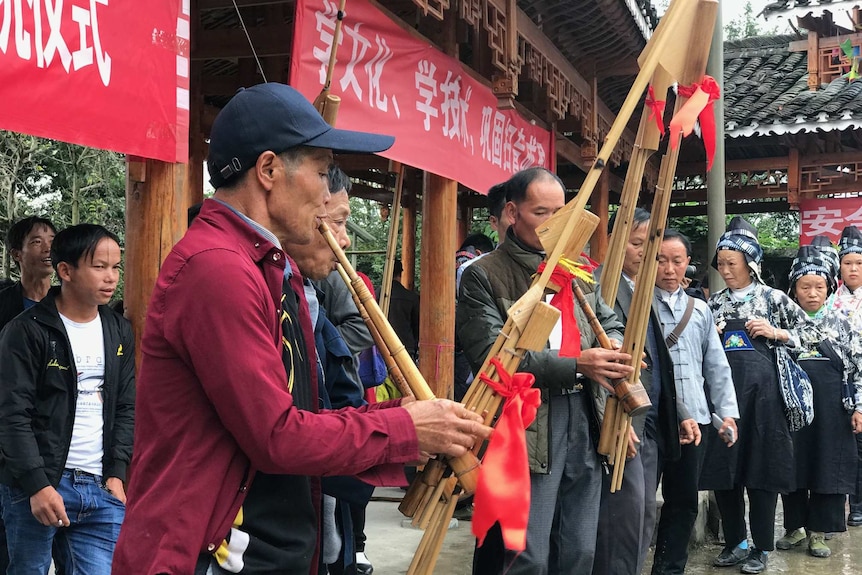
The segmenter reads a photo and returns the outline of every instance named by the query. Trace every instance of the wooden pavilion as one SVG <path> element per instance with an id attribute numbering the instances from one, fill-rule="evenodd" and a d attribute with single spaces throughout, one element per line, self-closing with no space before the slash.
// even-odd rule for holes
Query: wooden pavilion
<path id="1" fill-rule="evenodd" d="M 650 3 L 633 0 L 557 1 L 553 0 L 381 0 L 375 3 L 392 21 L 462 63 L 476 79 L 494 91 L 500 108 L 515 109 L 521 116 L 552 132 L 557 171 L 570 191 L 579 188 L 637 72 L 636 60 L 658 20 Z M 779 211 L 796 207 L 801 197 L 862 191 L 862 96 L 862 82 L 841 77 L 847 65 L 834 50 L 847 37 L 857 49 L 862 43 L 862 17 L 852 1 L 809 6 L 799 1 L 797 19 L 808 35 L 748 39 L 726 45 L 724 59 L 727 212 Z M 206 138 L 215 115 L 239 87 L 267 80 L 288 81 L 296 3 L 290 0 L 191 0 L 190 135 L 188 164 L 172 164 L 151 160 L 129 160 L 127 174 L 127 270 L 132 281 L 126 283 L 127 312 L 140 334 L 146 305 L 162 259 L 184 232 L 187 207 L 202 200 Z M 454 251 L 470 225 L 471 209 L 484 205 L 483 190 L 471 190 L 438 175 L 408 168 L 404 178 L 402 253 L 406 279 L 411 283 L 415 267 L 415 223 L 418 210 L 424 214 L 420 250 L 423 290 L 420 337 L 420 369 L 439 395 L 447 395 L 451 386 L 454 324 Z M 706 208 L 705 156 L 701 145 L 684 146 L 671 215 L 702 214 Z M 336 158 L 354 180 L 356 194 L 386 204 L 392 201 L 393 180 L 387 159 L 375 156 Z M 626 131 L 592 199 L 592 210 L 606 221 L 609 203 L 616 203 L 634 139 L 634 128 Z M 645 204 L 657 178 L 657 164 L 649 165 L 644 178 Z M 830 14 L 846 7 L 851 27 L 836 26 Z M 592 253 L 603 255 L 607 236 L 597 233 Z M 255 47 L 259 68 L 249 42 Z"/>
<path id="2" fill-rule="evenodd" d="M 557 169 L 570 189 L 577 189 L 607 132 L 637 70 L 636 60 L 658 20 L 650 4 L 626 0 L 606 0 L 566 3 L 546 0 L 386 0 L 375 4 L 395 23 L 467 66 L 472 76 L 494 91 L 500 108 L 514 109 L 529 121 L 553 132 Z M 142 330 L 148 298 L 163 258 L 185 230 L 186 208 L 202 199 L 206 138 L 215 115 L 237 89 L 264 81 L 288 81 L 296 3 L 284 0 L 191 0 L 190 135 L 188 164 L 173 164 L 152 160 L 128 160 L 126 264 L 130 280 L 126 285 L 126 307 L 138 333 Z M 452 376 L 454 319 L 454 253 L 460 236 L 465 233 L 470 208 L 484 202 L 455 181 L 409 168 L 404 181 L 404 222 L 403 245 L 405 277 L 413 278 L 416 210 L 424 212 L 423 239 L 419 252 L 423 262 L 420 367 L 439 395 L 448 395 Z M 355 180 L 357 194 L 384 202 L 392 202 L 388 162 L 381 157 L 337 157 L 339 163 Z M 608 173 L 596 194 L 598 211 L 606 216 L 610 188 L 621 189 L 620 177 Z M 632 147 L 634 131 L 627 131 L 610 164 L 623 166 Z"/>

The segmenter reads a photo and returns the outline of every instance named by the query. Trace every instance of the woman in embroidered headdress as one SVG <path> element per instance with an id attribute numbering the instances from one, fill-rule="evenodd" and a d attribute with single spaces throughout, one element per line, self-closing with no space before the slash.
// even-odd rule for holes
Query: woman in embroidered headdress
<path id="1" fill-rule="evenodd" d="M 813 423 L 793 434 L 797 491 L 783 496 L 785 536 L 776 543 L 777 549 L 789 549 L 805 541 L 807 529 L 808 552 L 815 557 L 827 557 L 832 554 L 824 540 L 824 533 L 845 531 L 844 510 L 845 495 L 855 489 L 857 458 L 854 434 L 862 430 L 862 339 L 851 336 L 851 326 L 842 314 L 827 304 L 828 298 L 835 292 L 837 285 L 834 267 L 830 265 L 828 248 L 837 257 L 834 247 L 802 246 L 791 266 L 789 293 L 816 325 L 816 330 L 804 335 L 798 361 L 812 381 L 815 417 Z"/>
<path id="2" fill-rule="evenodd" d="M 840 274 L 843 283 L 836 292 L 832 306 L 847 317 L 850 322 L 856 340 L 862 338 L 862 234 L 856 226 L 849 226 L 844 228 L 839 244 Z M 858 460 L 856 486 L 850 493 L 850 510 L 847 520 L 847 526 L 862 526 L 862 435 L 857 435 L 857 456 Z"/>
<path id="3" fill-rule="evenodd" d="M 842 284 L 837 290 L 834 306 L 838 309 L 849 319 L 854 330 L 858 333 L 862 333 L 862 232 L 855 226 L 849 226 L 844 228 L 839 244 L 840 272 Z"/>
<path id="4" fill-rule="evenodd" d="M 766 569 L 768 552 L 774 549 L 774 522 L 778 493 L 795 491 L 795 473 L 791 435 L 779 386 L 776 351 L 778 345 L 796 349 L 800 344 L 796 329 L 808 322 L 805 312 L 783 293 L 764 285 L 759 271 L 763 253 L 757 239 L 756 229 L 740 217 L 735 217 L 719 240 L 713 266 L 717 268 L 728 287 L 712 295 L 709 300 L 733 375 L 740 413 L 738 440 L 730 449 L 710 441 L 700 482 L 700 489 L 714 491 L 723 522 L 726 547 L 713 563 L 717 566 L 728 566 L 742 563 L 742 573 L 759 573 Z M 748 549 L 745 515 L 744 488 L 749 493 L 749 520 L 754 546 Z"/>

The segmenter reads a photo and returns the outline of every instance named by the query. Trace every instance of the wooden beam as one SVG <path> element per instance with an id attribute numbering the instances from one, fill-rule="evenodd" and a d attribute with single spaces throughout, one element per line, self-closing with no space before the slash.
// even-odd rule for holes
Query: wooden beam
<path id="1" fill-rule="evenodd" d="M 839 48 L 841 43 L 845 41 L 849 38 L 853 44 L 857 44 L 862 43 L 862 32 L 851 34 L 834 37 L 823 37 L 819 39 L 819 46 L 822 48 Z M 789 49 L 790 52 L 794 52 L 809 51 L 809 39 L 804 40 L 801 40 L 790 42 Z"/>
<path id="2" fill-rule="evenodd" d="M 556 140 L 555 145 L 557 155 L 572 164 L 576 166 L 585 173 L 591 169 L 591 165 L 583 160 L 580 147 L 570 139 L 556 132 Z M 618 176 L 612 173 L 608 173 L 609 181 L 608 179 L 610 189 L 620 191 L 622 188 L 624 180 Z"/>
<path id="3" fill-rule="evenodd" d="M 726 161 L 726 173 L 731 173 L 752 171 L 753 172 L 775 170 L 789 170 L 791 166 L 791 160 L 789 156 L 731 160 Z M 860 162 L 860 152 L 841 152 L 830 154 L 816 154 L 799 157 L 799 163 L 800 167 L 823 166 L 830 166 Z M 678 166 L 677 177 L 683 177 L 704 174 L 704 162 L 687 162 Z M 560 146 L 559 137 L 556 144 Z"/>
<path id="4" fill-rule="evenodd" d="M 731 214 L 762 213 L 781 212 L 786 212 L 791 210 L 790 205 L 785 201 L 774 201 L 772 202 L 758 202 L 748 203 L 728 202 L 726 205 L 726 213 Z M 694 206 L 671 206 L 669 210 L 668 217 L 697 216 L 705 215 L 707 207 L 705 203 Z"/>
<path id="5" fill-rule="evenodd" d="M 243 30 L 238 28 L 229 29 L 214 29 L 202 31 L 197 42 L 197 48 L 192 51 L 191 55 L 192 59 L 213 59 L 252 58 L 253 54 L 246 36 Z M 292 31 L 288 24 L 268 24 L 263 26 L 248 28 L 249 34 L 259 57 L 272 56 L 290 56 Z"/>

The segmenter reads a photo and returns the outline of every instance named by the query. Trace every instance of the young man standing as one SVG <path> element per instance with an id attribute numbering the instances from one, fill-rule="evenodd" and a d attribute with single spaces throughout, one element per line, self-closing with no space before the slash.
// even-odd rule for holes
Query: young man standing
<path id="1" fill-rule="evenodd" d="M 134 420 L 134 341 L 130 324 L 106 306 L 117 287 L 121 257 L 117 238 L 101 226 L 82 224 L 58 233 L 51 248 L 51 259 L 61 285 L 50 290 L 44 299 L 10 322 L 0 336 L 0 442 L 4 456 L 0 469 L 0 495 L 7 532 L 10 563 L 7 573 L 46 573 L 51 562 L 51 548 L 55 539 L 61 562 L 73 573 L 110 574 L 113 551 L 124 515 L 124 480 L 131 455 Z"/>

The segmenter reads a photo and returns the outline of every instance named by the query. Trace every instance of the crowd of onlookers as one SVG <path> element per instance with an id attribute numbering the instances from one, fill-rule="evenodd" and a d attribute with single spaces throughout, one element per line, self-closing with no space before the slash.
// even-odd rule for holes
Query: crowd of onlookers
<path id="1" fill-rule="evenodd" d="M 404 485 L 404 467 L 424 464 L 430 455 L 457 457 L 492 435 L 480 416 L 453 400 L 376 399 L 368 390 L 386 379 L 386 367 L 337 267 L 333 247 L 316 228 L 325 221 L 338 248 L 347 250 L 350 180 L 333 163 L 332 152 L 379 153 L 393 144 L 389 137 L 333 129 L 292 87 L 271 83 L 238 92 L 213 123 L 208 166 L 216 194 L 190 213 L 190 230 L 165 259 L 149 304 L 137 369 L 135 341 L 129 322 L 109 305 L 118 284 L 122 257 L 118 239 L 102 226 L 80 224 L 58 232 L 49 220 L 31 216 L 12 225 L 6 243 L 21 279 L 0 291 L 0 538 L 0 572 L 45 574 L 53 562 L 58 573 L 188 574 L 263 573 L 371 574 L 374 569 L 364 549 L 365 508 L 375 485 Z M 700 490 L 714 490 L 726 545 L 713 564 L 760 574 L 773 550 L 805 544 L 813 557 L 829 557 L 828 535 L 862 523 L 860 478 L 862 405 L 862 232 L 849 225 L 836 247 L 822 236 L 799 250 L 790 270 L 788 294 L 767 286 L 760 272 L 763 253 L 754 226 L 736 216 L 719 240 L 712 263 L 728 287 L 708 295 L 690 285 L 691 243 L 680 231 L 663 230 L 654 278 L 641 274 L 651 221 L 649 211 L 634 211 L 619 277 L 605 278 L 589 257 L 570 258 L 586 275 L 554 273 L 563 286 L 575 281 L 596 317 L 592 323 L 565 288 L 547 300 L 567 314 L 541 351 L 524 351 L 517 371 L 531 374 L 542 399 L 525 434 L 530 496 L 522 549 L 507 549 L 511 525 L 494 524 L 472 557 L 475 574 L 639 574 L 654 538 L 653 574 L 684 573 Z M 528 290 L 546 255 L 536 229 L 565 204 L 565 188 L 555 173 L 532 167 L 493 187 L 488 194 L 490 221 L 500 243 L 472 235 L 458 251 L 455 397 L 461 399 L 497 339 L 512 304 Z M 611 493 L 607 460 L 596 452 L 599 428 L 615 384 L 634 373 L 635 358 L 622 351 L 623 335 L 645 281 L 650 302 L 640 378 L 652 406 L 632 420 L 622 488 Z M 412 358 L 418 354 L 418 297 L 396 280 L 391 299 L 391 321 Z M 775 510 L 782 495 L 785 533 L 775 541 Z M 466 499 L 458 510 L 466 519 L 475 511 Z M 664 500 L 660 518 L 655 517 L 658 488 Z"/>

